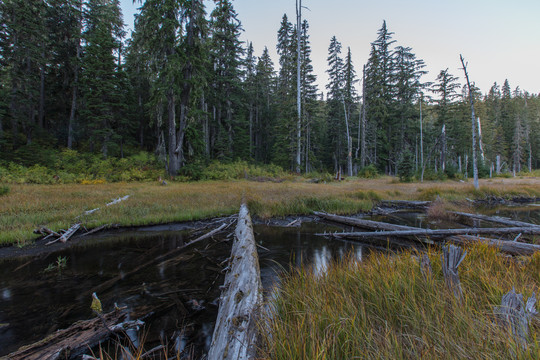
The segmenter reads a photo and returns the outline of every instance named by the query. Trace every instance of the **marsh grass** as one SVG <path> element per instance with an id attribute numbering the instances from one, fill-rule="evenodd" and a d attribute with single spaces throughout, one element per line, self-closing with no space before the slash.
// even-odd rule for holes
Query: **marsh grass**
<path id="1" fill-rule="evenodd" d="M 93 228 L 107 224 L 117 224 L 123 226 L 137 226 L 197 220 L 236 213 L 243 198 L 247 201 L 252 215 L 264 218 L 292 215 L 308 214 L 314 211 L 325 211 L 342 214 L 348 214 L 370 210 L 375 203 L 382 199 L 401 199 L 410 200 L 431 198 L 434 194 L 451 201 L 489 194 L 507 194 L 526 196 L 540 196 L 540 179 L 497 179 L 490 183 L 483 182 L 480 191 L 475 191 L 470 184 L 453 182 L 392 184 L 389 176 L 375 179 L 357 179 L 349 181 L 314 184 L 300 178 L 293 181 L 286 181 L 279 183 L 242 180 L 214 181 L 205 181 L 186 183 L 171 182 L 165 187 L 156 182 L 106 183 L 102 184 L 24 185 L 10 185 L 10 191 L 1 197 L 0 206 L 0 244 L 15 244 L 24 245 L 37 236 L 31 232 L 39 226 L 46 226 L 55 231 L 66 229 L 76 221 L 81 221 L 86 228 Z M 131 198 L 116 205 L 108 207 L 103 206 L 114 199 L 128 194 Z M 88 216 L 80 216 L 87 210 L 99 207 L 102 209 Z"/>
<path id="2" fill-rule="evenodd" d="M 536 359 L 540 357 L 540 325 L 538 318 L 531 323 L 529 345 L 524 350 L 507 331 L 499 327 L 493 314 L 494 307 L 499 305 L 503 294 L 515 287 L 517 292 L 529 296 L 540 287 L 540 252 L 533 257 L 516 260 L 501 256 L 497 250 L 481 245 L 467 249 L 468 255 L 460 266 L 460 276 L 464 293 L 462 303 L 458 302 L 445 286 L 440 263 L 440 253 L 433 251 L 428 252 L 434 269 L 432 279 L 424 279 L 415 253 L 407 252 L 396 255 L 373 253 L 359 262 L 350 259 L 334 263 L 325 274 L 315 274 L 307 268 L 296 270 L 282 278 L 279 294 L 270 307 L 270 314 L 263 324 L 262 358 L 269 359 L 508 359 Z"/>

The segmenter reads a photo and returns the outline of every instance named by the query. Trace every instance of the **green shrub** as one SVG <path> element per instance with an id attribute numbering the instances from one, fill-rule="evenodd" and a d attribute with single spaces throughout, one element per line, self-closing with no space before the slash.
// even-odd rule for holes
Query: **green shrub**
<path id="1" fill-rule="evenodd" d="M 371 164 L 363 168 L 361 168 L 358 172 L 358 177 L 363 178 L 376 178 L 379 176 L 377 168 L 372 164 Z"/>
<path id="2" fill-rule="evenodd" d="M 407 149 L 402 152 L 397 167 L 397 171 L 400 181 L 405 182 L 410 182 L 414 174 L 414 159 L 412 153 Z"/>
<path id="3" fill-rule="evenodd" d="M 0 196 L 3 196 L 8 194 L 10 190 L 11 189 L 7 186 L 5 185 L 1 185 L 3 186 L 0 186 Z"/>

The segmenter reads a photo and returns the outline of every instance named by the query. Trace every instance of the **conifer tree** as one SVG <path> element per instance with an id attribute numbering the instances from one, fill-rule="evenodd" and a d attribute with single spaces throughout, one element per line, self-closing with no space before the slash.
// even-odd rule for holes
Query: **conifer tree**
<path id="1" fill-rule="evenodd" d="M 118 140 L 118 132 L 119 126 L 114 122 L 119 118 L 114 115 L 119 113 L 123 98 L 121 92 L 121 77 L 117 59 L 120 54 L 121 44 L 124 34 L 122 16 L 118 0 L 90 0 L 86 3 L 85 16 L 85 29 L 83 36 L 85 45 L 82 60 L 84 100 L 84 106 L 82 113 L 90 142 L 91 149 L 98 144 L 104 157 L 108 156 L 109 147 Z"/>

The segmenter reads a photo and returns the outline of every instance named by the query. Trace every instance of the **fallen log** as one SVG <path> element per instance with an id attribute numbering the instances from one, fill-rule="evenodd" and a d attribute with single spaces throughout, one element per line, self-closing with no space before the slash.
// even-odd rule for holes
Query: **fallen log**
<path id="1" fill-rule="evenodd" d="M 431 201 L 417 201 L 397 200 L 383 200 L 379 202 L 386 207 L 410 208 L 415 209 L 422 208 L 427 208 L 431 203 Z"/>
<path id="2" fill-rule="evenodd" d="M 80 356 L 90 348 L 107 339 L 115 333 L 119 333 L 124 331 L 131 326 L 137 326 L 141 324 L 140 322 L 135 323 L 126 321 L 127 315 L 127 311 L 114 311 L 95 318 L 78 321 L 66 329 L 57 331 L 40 341 L 30 345 L 25 346 L 7 356 L 7 359 L 14 360 L 53 360 L 66 358 Z"/>
<path id="3" fill-rule="evenodd" d="M 222 293 L 220 299 L 219 311 L 208 356 L 208 360 L 229 359 L 251 359 L 256 357 L 256 348 L 257 332 L 256 315 L 262 301 L 262 289 L 258 257 L 251 220 L 247 206 L 242 204 L 235 233 L 235 238 L 231 252 L 230 269 L 226 275 Z"/>
<path id="4" fill-rule="evenodd" d="M 125 195 L 127 196 L 117 198 L 110 202 L 105 205 L 106 206 L 110 206 L 126 200 L 131 196 L 129 195 Z M 89 215 L 95 212 L 100 210 L 100 208 L 96 208 L 84 212 L 84 215 Z"/>
<path id="5" fill-rule="evenodd" d="M 50 245 L 59 241 L 63 243 L 67 242 L 79 229 L 81 225 L 80 223 L 75 223 L 77 224 L 72 225 L 67 231 L 58 238 L 47 243 L 44 245 Z"/>
<path id="6" fill-rule="evenodd" d="M 386 223 L 369 220 L 348 217 L 331 214 L 320 212 L 314 212 L 314 214 L 324 219 L 335 222 L 356 227 L 369 229 L 376 230 L 387 230 L 391 231 L 396 230 L 409 230 L 418 229 L 413 227 Z"/>
<path id="7" fill-rule="evenodd" d="M 522 227 L 536 227 L 540 228 L 540 225 L 533 224 L 525 222 L 518 221 L 505 218 L 496 216 L 493 217 L 479 214 L 475 214 L 460 212 L 451 212 L 452 214 L 464 217 L 480 220 L 492 222 L 502 224 L 509 226 Z"/>
<path id="8" fill-rule="evenodd" d="M 469 235 L 461 235 L 459 236 L 451 236 L 446 238 L 447 242 L 463 245 L 467 245 L 476 242 L 483 242 L 489 245 L 497 248 L 501 251 L 513 255 L 531 255 L 537 251 L 540 251 L 540 246 L 538 245 L 493 239 Z M 402 230 L 422 230 L 419 228 L 408 226 L 384 223 L 375 221 L 341 216 L 319 212 L 315 212 L 316 215 L 324 219 L 338 223 L 366 229 L 395 231 Z M 318 234 L 325 236 L 331 236 L 334 234 Z"/>
<path id="9" fill-rule="evenodd" d="M 398 237 L 409 236 L 420 236 L 427 237 L 431 236 L 442 237 L 440 236 L 446 237 L 454 235 L 469 235 L 492 234 L 509 234 L 522 233 L 535 235 L 540 234 L 540 228 L 534 228 L 515 227 L 511 228 L 475 228 L 453 229 L 425 229 L 417 228 L 410 230 L 381 231 L 369 232 L 356 232 L 338 233 L 332 234 L 332 236 L 339 237 L 356 238 L 360 238 L 376 236 L 394 236 Z M 319 236 L 323 234 L 315 234 Z"/>

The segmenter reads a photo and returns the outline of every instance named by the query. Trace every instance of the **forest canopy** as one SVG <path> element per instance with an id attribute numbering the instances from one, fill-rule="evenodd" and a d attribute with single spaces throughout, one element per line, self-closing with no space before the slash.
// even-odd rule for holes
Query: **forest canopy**
<path id="1" fill-rule="evenodd" d="M 40 166 L 60 172 L 66 158 L 75 154 L 86 160 L 84 172 L 97 157 L 110 163 L 126 158 L 150 158 L 147 163 L 170 174 L 195 178 L 209 163 L 243 161 L 247 164 L 275 165 L 292 172 L 340 172 L 350 175 L 378 172 L 408 179 L 425 166 L 426 174 L 442 174 L 449 177 L 464 176 L 470 169 L 472 140 L 469 90 L 457 74 L 449 71 L 458 61 L 441 70 L 433 84 L 425 81 L 425 64 L 407 44 L 398 44 L 385 20 L 379 29 L 374 29 L 367 64 L 353 64 L 350 47 L 344 47 L 335 36 L 329 39 L 327 63 L 328 83 L 320 90 L 312 65 L 309 22 L 295 17 L 292 21 L 287 14 L 276 20 L 278 61 L 274 63 L 267 48 L 255 55 L 253 45 L 239 40 L 243 30 L 231 0 L 215 0 L 213 9 L 208 13 L 202 0 L 148 0 L 142 3 L 130 39 L 126 37 L 119 0 L 4 0 L 0 6 L 0 165 L 4 168 Z M 502 85 L 495 83 L 485 95 L 473 86 L 472 93 L 477 119 L 480 174 L 537 170 L 540 165 L 540 97 L 505 81 Z"/>

